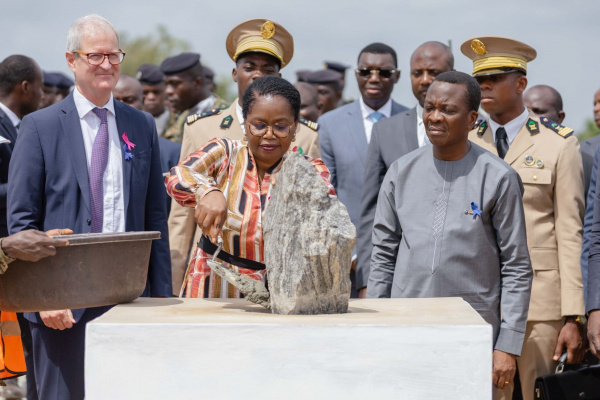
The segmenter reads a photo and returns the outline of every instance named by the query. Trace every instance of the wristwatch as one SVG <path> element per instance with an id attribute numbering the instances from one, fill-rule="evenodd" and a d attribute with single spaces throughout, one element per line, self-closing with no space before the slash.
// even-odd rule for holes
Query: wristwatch
<path id="1" fill-rule="evenodd" d="M 587 320 L 586 316 L 568 316 L 566 317 L 565 318 L 565 323 L 569 321 L 573 321 L 575 322 L 580 326 L 584 325 L 587 321 Z"/>

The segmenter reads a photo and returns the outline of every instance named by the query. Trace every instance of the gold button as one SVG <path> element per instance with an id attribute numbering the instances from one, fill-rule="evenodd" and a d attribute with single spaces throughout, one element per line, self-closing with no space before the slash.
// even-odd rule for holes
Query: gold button
<path id="1" fill-rule="evenodd" d="M 534 181 L 537 181 L 538 178 L 537 175 L 534 175 L 533 178 Z"/>

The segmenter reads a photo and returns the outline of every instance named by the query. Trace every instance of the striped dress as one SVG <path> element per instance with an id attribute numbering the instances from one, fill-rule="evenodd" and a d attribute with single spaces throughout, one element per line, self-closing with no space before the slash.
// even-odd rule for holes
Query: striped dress
<path id="1" fill-rule="evenodd" d="M 181 205 L 187 207 L 195 207 L 198 201 L 212 191 L 218 190 L 223 193 L 227 201 L 227 216 L 222 228 L 223 251 L 241 258 L 264 263 L 262 224 L 263 212 L 270 199 L 272 183 L 284 160 L 289 152 L 297 151 L 297 147 L 290 150 L 281 159 L 265 173 L 261 187 L 259 183 L 257 169 L 253 156 L 246 145 L 239 141 L 222 138 L 215 138 L 207 143 L 204 147 L 191 154 L 177 166 L 173 167 L 165 179 L 168 194 Z M 207 262 L 212 257 L 198 247 L 191 258 L 186 272 L 181 292 L 184 297 L 225 298 L 237 298 L 241 295 L 238 290 L 212 271 Z M 322 160 L 305 156 L 306 160 L 313 165 L 329 188 L 330 195 L 335 195 L 329 172 Z M 254 279 L 264 281 L 266 270 L 257 271 L 223 263 L 233 269 Z"/>

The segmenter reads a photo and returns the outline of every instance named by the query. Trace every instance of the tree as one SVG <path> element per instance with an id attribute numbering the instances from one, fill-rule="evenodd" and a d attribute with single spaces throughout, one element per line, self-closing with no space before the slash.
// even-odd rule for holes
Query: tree
<path id="1" fill-rule="evenodd" d="M 155 33 L 139 37 L 130 38 L 127 33 L 120 33 L 120 40 L 121 48 L 125 51 L 126 55 L 121 67 L 121 71 L 130 75 L 135 76 L 139 66 L 145 63 L 157 64 L 158 65 L 167 57 L 183 52 L 190 51 L 191 47 L 190 43 L 186 40 L 173 37 L 164 25 L 158 25 Z"/>
<path id="2" fill-rule="evenodd" d="M 584 129 L 579 132 L 576 132 L 579 141 L 582 141 L 588 139 L 597 135 L 600 134 L 600 129 L 593 120 L 589 119 L 587 120 L 586 120 Z"/>

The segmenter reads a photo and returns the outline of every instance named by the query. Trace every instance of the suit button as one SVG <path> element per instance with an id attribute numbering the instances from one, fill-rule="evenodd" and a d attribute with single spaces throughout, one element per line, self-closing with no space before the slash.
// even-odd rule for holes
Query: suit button
<path id="1" fill-rule="evenodd" d="M 91 225 L 91 219 L 87 219 L 87 224 L 90 225 Z"/>
<path id="2" fill-rule="evenodd" d="M 538 178 L 537 175 L 534 175 L 533 178 L 534 181 L 537 181 Z"/>

